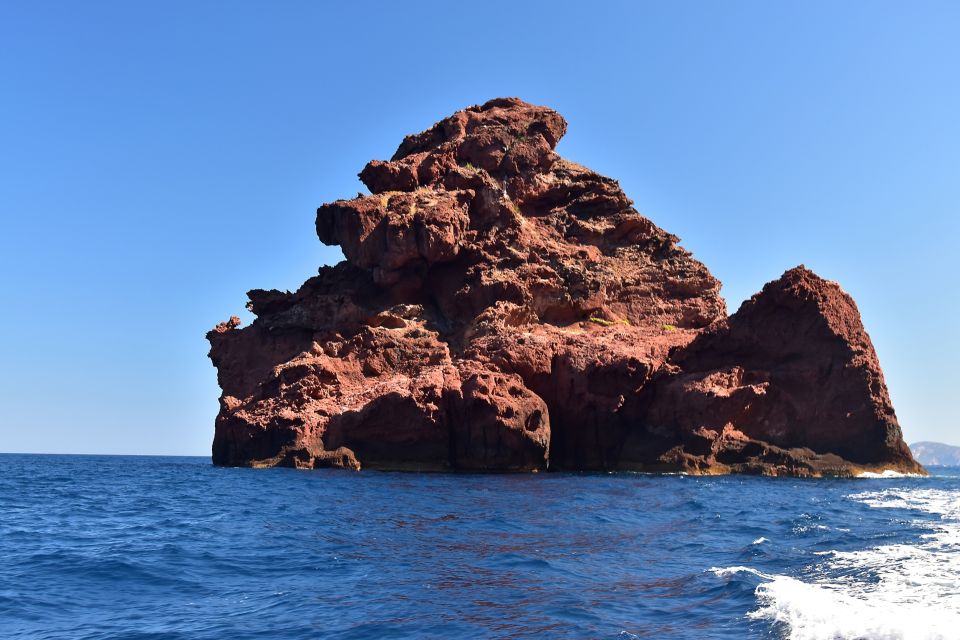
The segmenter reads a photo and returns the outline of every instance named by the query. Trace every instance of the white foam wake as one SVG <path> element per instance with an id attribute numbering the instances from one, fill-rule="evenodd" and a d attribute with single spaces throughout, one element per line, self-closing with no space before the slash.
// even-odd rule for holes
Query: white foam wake
<path id="1" fill-rule="evenodd" d="M 922 536 L 920 545 L 892 544 L 854 552 L 822 551 L 823 563 L 815 567 L 815 578 L 806 582 L 788 576 L 764 574 L 748 567 L 712 569 L 717 576 L 748 572 L 762 579 L 755 591 L 759 606 L 748 617 L 787 625 L 790 640 L 863 640 L 940 640 L 960 637 L 960 494 L 932 489 L 889 489 L 855 494 L 848 497 L 873 507 L 909 509 L 939 516 L 933 532 Z M 921 523 L 930 529 L 928 519 Z"/>
<path id="2" fill-rule="evenodd" d="M 919 603 L 895 603 L 885 597 L 890 594 L 866 589 L 858 590 L 847 584 L 806 583 L 786 576 L 776 576 L 771 581 L 760 584 L 755 592 L 761 607 L 747 614 L 750 618 L 767 620 L 788 625 L 790 640 L 866 639 L 875 640 L 938 640 L 957 637 L 960 632 L 960 618 L 955 611 L 947 611 Z"/>

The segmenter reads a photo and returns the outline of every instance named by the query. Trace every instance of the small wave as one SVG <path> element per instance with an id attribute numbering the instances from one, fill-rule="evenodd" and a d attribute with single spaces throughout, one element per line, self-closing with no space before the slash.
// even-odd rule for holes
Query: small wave
<path id="1" fill-rule="evenodd" d="M 767 580 L 771 580 L 775 577 L 750 567 L 740 566 L 735 566 L 733 567 L 711 567 L 708 571 L 719 577 L 727 577 L 742 573 L 746 573 Z"/>
<path id="2" fill-rule="evenodd" d="M 831 527 L 821 524 L 797 524 L 791 530 L 794 535 L 801 536 L 807 535 L 818 532 L 829 531 Z"/>
<path id="3" fill-rule="evenodd" d="M 769 541 L 770 540 L 765 537 L 761 536 L 755 540 L 750 544 L 754 545 L 759 545 Z"/>
<path id="4" fill-rule="evenodd" d="M 885 470 L 882 472 L 863 472 L 857 475 L 856 478 L 869 479 L 886 479 L 909 478 L 917 478 L 924 477 L 920 474 L 914 473 L 904 473 L 891 470 Z"/>

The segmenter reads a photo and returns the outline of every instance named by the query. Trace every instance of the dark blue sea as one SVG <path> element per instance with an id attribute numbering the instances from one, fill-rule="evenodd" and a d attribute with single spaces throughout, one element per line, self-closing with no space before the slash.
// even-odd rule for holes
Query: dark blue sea
<path id="1" fill-rule="evenodd" d="M 852 638 L 960 638 L 960 468 L 934 468 L 935 477 L 811 480 L 619 474 L 451 475 L 369 472 L 226 469 L 213 467 L 207 458 L 0 455 L 0 637 L 37 639 L 570 638 Z"/>

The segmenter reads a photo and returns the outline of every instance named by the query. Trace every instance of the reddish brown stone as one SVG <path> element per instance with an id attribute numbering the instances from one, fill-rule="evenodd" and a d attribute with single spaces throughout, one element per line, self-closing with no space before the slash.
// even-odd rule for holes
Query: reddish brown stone
<path id="1" fill-rule="evenodd" d="M 694 431 L 735 429 L 746 436 L 786 450 L 805 448 L 817 453 L 836 455 L 858 466 L 877 465 L 911 473 L 921 471 L 904 442 L 872 343 L 862 325 L 856 303 L 835 282 L 825 281 L 801 266 L 788 271 L 742 305 L 737 313 L 702 332 L 695 340 L 672 355 L 669 365 L 637 395 L 631 412 L 657 428 L 669 430 L 681 441 Z M 802 451 L 799 455 L 815 468 L 818 462 Z"/>
<path id="2" fill-rule="evenodd" d="M 243 329 L 235 317 L 207 334 L 223 392 L 214 443 L 214 462 L 228 465 L 456 470 L 620 469 L 808 475 L 849 474 L 864 469 L 918 470 L 903 442 L 874 353 L 852 301 L 836 287 L 801 269 L 788 272 L 727 320 L 719 282 L 669 234 L 638 213 L 615 181 L 558 157 L 554 150 L 567 125 L 557 112 L 513 99 L 499 99 L 457 113 L 422 133 L 407 137 L 390 161 L 371 161 L 360 176 L 374 194 L 324 205 L 317 210 L 317 234 L 325 244 L 339 244 L 348 260 L 308 280 L 296 293 L 251 290 L 248 307 L 258 318 Z"/>

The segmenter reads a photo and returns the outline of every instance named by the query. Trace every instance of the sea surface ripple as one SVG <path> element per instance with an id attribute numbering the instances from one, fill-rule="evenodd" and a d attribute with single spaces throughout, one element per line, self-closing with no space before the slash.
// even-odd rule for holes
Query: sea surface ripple
<path id="1" fill-rule="evenodd" d="M 934 477 L 812 480 L 620 474 L 467 475 L 214 468 L 208 458 L 22 455 L 0 455 L 0 637 L 41 639 L 564 638 L 840 638 L 927 639 L 960 637 L 960 468 L 933 468 Z"/>

